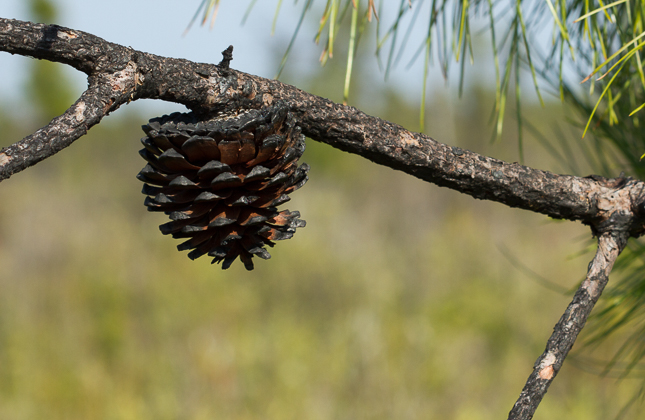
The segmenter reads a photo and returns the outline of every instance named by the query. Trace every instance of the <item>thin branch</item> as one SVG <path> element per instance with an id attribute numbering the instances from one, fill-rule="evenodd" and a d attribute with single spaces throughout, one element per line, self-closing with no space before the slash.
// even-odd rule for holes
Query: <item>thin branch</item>
<path id="1" fill-rule="evenodd" d="M 508 420 L 526 420 L 531 419 L 553 380 L 559 371 L 565 359 L 607 283 L 609 275 L 616 260 L 626 245 L 629 235 L 625 230 L 603 232 L 598 239 L 598 249 L 589 266 L 587 275 L 561 318 L 555 326 L 554 331 L 548 341 L 545 351 L 535 362 L 534 369 L 527 381 L 517 401 L 509 414 Z"/>
<path id="2" fill-rule="evenodd" d="M 46 126 L 16 143 L 6 148 L 0 149 L 0 181 L 55 154 L 70 145 L 76 140 L 87 133 L 88 129 L 100 122 L 102 118 L 128 100 L 128 92 L 133 91 L 134 85 L 129 82 L 133 79 L 129 73 L 134 73 L 133 68 L 111 76 L 92 77 L 88 88 L 75 103 L 60 116 L 55 118 Z"/>

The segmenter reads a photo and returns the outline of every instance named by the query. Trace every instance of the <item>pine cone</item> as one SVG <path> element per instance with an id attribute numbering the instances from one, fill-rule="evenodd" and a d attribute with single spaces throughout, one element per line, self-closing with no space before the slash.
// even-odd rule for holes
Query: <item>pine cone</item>
<path id="1" fill-rule="evenodd" d="M 145 183 L 142 192 L 147 196 L 144 203 L 150 211 L 161 211 L 169 215 L 171 221 L 160 226 L 161 233 L 189 239 L 178 246 L 178 250 L 192 250 L 187 254 L 192 260 L 206 254 L 213 257 L 212 263 L 223 261 L 222 268 L 226 270 L 239 255 L 247 270 L 253 270 L 252 255 L 265 259 L 271 258 L 264 245 L 275 246 L 273 241 L 291 238 L 297 228 L 306 226 L 298 211 L 277 211 L 277 206 L 289 200 L 288 194 L 306 184 L 309 165 L 296 166 L 305 148 L 304 136 L 285 106 L 279 103 L 269 108 L 244 110 L 234 114 L 219 115 L 207 120 L 200 120 L 195 113 L 176 113 L 151 120 L 142 127 L 147 136 L 141 139 L 144 147 L 139 153 L 148 163 L 136 177 Z"/>

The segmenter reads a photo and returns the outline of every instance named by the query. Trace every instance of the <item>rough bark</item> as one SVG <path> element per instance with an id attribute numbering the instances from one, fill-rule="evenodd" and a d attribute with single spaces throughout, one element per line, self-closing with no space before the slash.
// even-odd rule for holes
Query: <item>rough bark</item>
<path id="1" fill-rule="evenodd" d="M 97 93 L 97 100 L 110 104 L 97 111 L 96 120 L 131 100 L 143 98 L 159 99 L 180 103 L 197 112 L 206 114 L 244 107 L 259 108 L 280 100 L 287 103 L 306 136 L 436 184 L 454 189 L 477 198 L 495 201 L 562 219 L 577 220 L 593 225 L 606 216 L 598 207 L 600 197 L 613 194 L 617 187 L 627 188 L 635 194 L 642 189 L 641 181 L 627 180 L 613 183 L 603 179 L 559 175 L 513 163 L 509 163 L 456 147 L 448 146 L 422 134 L 411 132 L 396 124 L 368 115 L 353 107 L 335 103 L 278 81 L 261 78 L 221 66 L 152 55 L 107 42 L 93 35 L 53 25 L 45 25 L 0 18 L 0 50 L 65 63 L 89 75 L 90 79 L 102 77 L 109 88 Z M 45 153 L 32 159 L 24 151 L 25 144 L 55 142 L 55 133 L 51 130 L 50 134 L 23 140 L 23 144 L 11 146 L 0 152 L 0 181 L 46 157 Z M 55 147 L 44 148 L 52 154 L 61 149 Z"/>
<path id="2" fill-rule="evenodd" d="M 108 42 L 90 34 L 53 25 L 45 25 L 0 18 L 0 51 L 29 56 L 67 64 L 87 74 L 89 86 L 77 102 L 43 129 L 0 151 L 0 181 L 58 152 L 80 137 L 103 117 L 129 101 L 144 98 L 159 99 L 183 104 L 197 113 L 207 115 L 238 108 L 261 108 L 280 100 L 287 105 L 306 136 L 436 184 L 482 199 L 490 200 L 557 218 L 584 222 L 599 236 L 599 247 L 584 283 L 563 315 L 509 417 L 513 419 L 527 419 L 531 417 L 560 367 L 606 283 L 615 259 L 623 248 L 628 237 L 640 236 L 644 229 L 644 182 L 628 178 L 607 179 L 595 176 L 585 178 L 556 174 L 480 155 L 470 151 L 440 143 L 425 135 L 411 132 L 398 125 L 366 114 L 355 108 L 338 104 L 274 80 L 265 79 L 228 68 L 232 51 L 227 50 L 220 65 L 199 63 L 149 54 Z"/>
<path id="3" fill-rule="evenodd" d="M 545 351 L 535 362 L 534 369 L 527 381 L 518 399 L 509 414 L 509 420 L 527 420 L 532 418 L 538 406 L 561 367 L 567 355 L 573 346 L 578 335 L 584 326 L 588 317 L 608 282 L 608 277 L 616 260 L 626 244 L 629 236 L 627 232 L 618 230 L 602 233 L 598 239 L 598 249 L 590 264 L 586 278 L 582 283 L 563 315 L 555 326 L 552 334 L 547 343 Z"/>
<path id="4" fill-rule="evenodd" d="M 33 165 L 67 147 L 80 137 L 86 134 L 89 128 L 100 122 L 103 117 L 112 110 L 113 104 L 118 97 L 124 95 L 114 95 L 114 86 L 122 82 L 127 86 L 130 82 L 129 78 L 121 78 L 117 77 L 105 76 L 90 79 L 90 86 L 72 106 L 62 115 L 53 119 L 49 124 L 20 141 L 5 149 L 0 150 L 0 180 Z"/>

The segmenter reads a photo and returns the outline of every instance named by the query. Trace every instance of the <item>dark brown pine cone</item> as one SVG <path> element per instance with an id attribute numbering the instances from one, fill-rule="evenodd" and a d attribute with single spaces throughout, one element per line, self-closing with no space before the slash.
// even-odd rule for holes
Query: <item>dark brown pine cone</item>
<path id="1" fill-rule="evenodd" d="M 150 211 L 161 211 L 169 215 L 171 221 L 160 226 L 161 233 L 189 239 L 177 246 L 179 250 L 193 250 L 187 255 L 192 259 L 208 254 L 226 270 L 239 255 L 247 270 L 253 270 L 252 255 L 265 259 L 271 258 L 264 245 L 275 246 L 273 241 L 291 238 L 296 228 L 306 226 L 298 211 L 277 211 L 277 206 L 289 200 L 288 194 L 305 184 L 309 168 L 308 164 L 296 165 L 305 148 L 305 137 L 284 105 L 279 103 L 271 107 L 258 110 L 244 110 L 237 114 L 218 115 L 208 120 L 201 120 L 193 113 L 176 113 L 151 120 L 142 127 L 147 136 L 141 140 L 145 148 L 139 152 L 148 163 L 136 177 L 145 183 L 142 192 L 147 195 L 144 203 Z"/>

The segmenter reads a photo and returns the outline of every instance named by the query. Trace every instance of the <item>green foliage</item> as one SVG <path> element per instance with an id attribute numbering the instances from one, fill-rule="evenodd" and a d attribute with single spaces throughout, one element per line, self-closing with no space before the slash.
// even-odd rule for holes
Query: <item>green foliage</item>
<path id="1" fill-rule="evenodd" d="M 30 0 L 29 4 L 30 12 L 36 19 L 38 22 L 47 23 L 55 23 L 58 14 L 55 6 L 53 2 L 49 0 Z"/>
<path id="2" fill-rule="evenodd" d="M 599 110 L 601 119 L 607 119 L 610 125 L 617 124 L 619 116 L 630 116 L 642 108 L 644 102 L 631 90 L 626 101 L 619 100 L 636 83 L 642 88 L 645 82 L 639 51 L 645 43 L 639 41 L 644 34 L 643 5 L 642 1 L 628 2 L 622 0 L 606 5 L 601 0 L 597 7 L 587 0 L 538 1 L 514 0 L 511 7 L 503 1 L 461 0 L 456 1 L 442 0 L 401 0 L 397 13 L 388 29 L 382 35 L 378 29 L 389 16 L 379 16 L 374 0 L 362 3 L 356 0 L 326 0 L 315 39 L 317 44 L 326 33 L 321 59 L 323 65 L 333 56 L 334 44 L 343 37 L 349 45 L 344 88 L 344 101 L 348 99 L 354 56 L 359 45 L 358 41 L 369 23 L 377 23 L 376 42 L 378 56 L 387 50 L 385 72 L 386 76 L 394 62 L 401 59 L 403 51 L 409 47 L 410 35 L 421 14 L 427 9 L 426 36 L 415 56 L 424 49 L 424 75 L 421 103 L 421 126 L 423 130 L 426 84 L 430 63 L 436 58 L 446 77 L 452 61 L 459 65 L 459 84 L 461 93 L 465 77 L 465 61 L 473 62 L 473 27 L 483 22 L 479 15 L 487 15 L 496 75 L 495 127 L 497 139 L 501 135 L 511 86 L 515 91 L 515 103 L 521 159 L 523 159 L 521 98 L 520 89 L 522 68 L 528 69 L 538 100 L 544 105 L 540 86 L 544 82 L 558 89 L 562 100 L 567 99 L 567 91 L 574 91 L 563 73 L 566 66 L 575 65 L 584 73 L 591 73 L 585 81 L 604 68 L 606 72 L 597 82 L 620 66 L 609 81 L 601 81 L 602 93 L 590 114 L 586 130 L 592 122 L 594 114 Z M 313 8 L 314 0 L 307 0 L 303 5 L 300 20 L 278 70 L 280 76 L 305 17 Z M 203 0 L 195 17 L 203 10 L 203 23 L 214 20 L 220 0 Z M 545 26 L 549 24 L 553 25 L 553 38 L 550 46 L 544 42 Z M 283 3 L 279 0 L 276 10 L 276 18 Z M 589 90 L 592 94 L 597 89 L 592 83 Z M 605 95 L 607 99 L 604 107 L 599 108 Z M 339 31 L 344 26 L 350 25 L 348 31 Z M 399 36 L 401 29 L 405 31 L 403 39 Z M 256 2 L 250 2 L 250 11 Z"/>
<path id="3" fill-rule="evenodd" d="M 359 46 L 359 41 L 370 23 L 376 24 L 376 54 L 385 60 L 385 74 L 386 78 L 394 63 L 400 61 L 405 50 L 409 48 L 411 33 L 422 14 L 428 16 L 425 23 L 427 35 L 414 55 L 414 60 L 424 50 L 424 76 L 422 85 L 420 126 L 423 131 L 425 114 L 426 86 L 430 64 L 436 58 L 446 78 L 453 59 L 459 66 L 459 85 L 461 94 L 465 77 L 465 62 L 474 62 L 473 43 L 473 15 L 482 10 L 490 15 L 490 26 L 497 79 L 495 119 L 496 123 L 496 137 L 501 137 L 509 88 L 514 85 L 516 90 L 515 102 L 518 116 L 521 122 L 519 86 L 520 82 L 520 69 L 523 62 L 527 63 L 538 98 L 543 103 L 538 84 L 537 73 L 532 60 L 532 46 L 539 19 L 533 18 L 526 25 L 524 17 L 523 6 L 519 0 L 514 3 L 513 16 L 508 19 L 508 7 L 500 2 L 464 1 L 433 0 L 433 2 L 401 0 L 396 16 L 380 16 L 374 0 L 363 2 L 359 0 L 327 0 L 321 16 L 315 40 L 316 44 L 326 35 L 320 60 L 323 65 L 333 56 L 335 44 L 343 37 L 348 44 L 348 50 L 345 81 L 343 91 L 345 104 L 348 100 L 351 77 L 353 70 L 353 59 Z M 282 73 L 295 39 L 308 12 L 313 9 L 314 0 L 307 0 L 303 5 L 300 19 L 278 70 L 278 76 Z M 203 0 L 198 11 L 203 10 L 203 23 L 214 17 L 219 1 Z M 500 19 L 506 28 L 501 43 L 497 44 L 494 31 Z M 560 6 L 549 3 L 555 22 L 560 23 L 557 13 Z M 544 11 L 540 6 L 528 5 L 531 16 Z M 389 28 L 381 35 L 380 28 L 386 24 L 382 21 L 390 18 Z M 520 139 L 520 154 L 522 154 L 521 140 L 522 132 L 521 127 L 518 131 Z M 566 29 L 562 38 L 568 42 Z M 276 17 L 282 5 L 278 2 Z M 249 9 L 256 3 L 251 1 Z M 401 29 L 406 32 L 400 37 Z M 383 7 L 380 1 L 379 10 Z M 344 26 L 347 30 L 341 31 Z"/>

